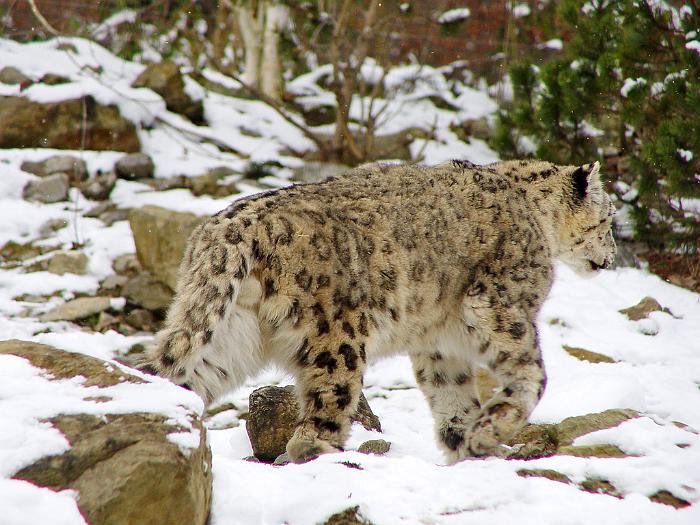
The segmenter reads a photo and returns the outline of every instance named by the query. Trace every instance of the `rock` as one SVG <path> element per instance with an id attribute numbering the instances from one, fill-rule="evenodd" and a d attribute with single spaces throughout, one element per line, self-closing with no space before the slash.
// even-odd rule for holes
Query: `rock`
<path id="1" fill-rule="evenodd" d="M 177 212 L 150 205 L 142 208 L 130 210 L 129 221 L 134 237 L 137 256 L 141 266 L 152 274 L 155 279 L 167 285 L 171 290 L 175 290 L 178 276 L 179 267 L 189 237 L 193 229 L 205 219 L 194 214 Z"/>
<path id="2" fill-rule="evenodd" d="M 98 332 L 104 332 L 108 330 L 113 329 L 119 325 L 120 319 L 117 317 L 110 314 L 105 311 L 101 311 L 97 320 L 94 326 L 94 330 Z"/>
<path id="3" fill-rule="evenodd" d="M 26 185 L 23 191 L 23 197 L 27 200 L 45 203 L 54 203 L 68 200 L 69 192 L 69 176 L 63 173 L 58 173 L 39 180 L 31 181 Z M 0 128 L 0 134 L 3 132 Z"/>
<path id="4" fill-rule="evenodd" d="M 210 195 L 218 196 L 220 187 L 218 183 L 218 177 L 213 174 L 206 174 L 190 178 L 190 189 L 195 196 Z"/>
<path id="5" fill-rule="evenodd" d="M 151 179 L 144 182 L 157 191 L 166 191 L 172 189 L 188 189 L 191 187 L 190 178 L 183 175 L 179 175 L 171 177 Z"/>
<path id="6" fill-rule="evenodd" d="M 521 469 L 516 472 L 518 476 L 523 477 L 542 477 L 550 480 L 568 484 L 572 483 L 568 476 L 554 470 L 548 469 Z"/>
<path id="7" fill-rule="evenodd" d="M 662 307 L 653 297 L 645 297 L 637 304 L 631 307 L 620 310 L 618 311 L 633 321 L 637 321 L 648 317 L 649 313 L 656 311 L 663 311 Z"/>
<path id="8" fill-rule="evenodd" d="M 91 95 L 81 98 L 49 103 L 34 102 L 24 97 L 0 97 L 0 148 L 44 148 L 100 150 L 135 152 L 141 149 L 135 125 L 121 116 L 116 106 L 105 106 L 98 104 Z M 87 119 L 83 121 L 83 107 L 85 107 Z"/>
<path id="9" fill-rule="evenodd" d="M 109 198 L 109 196 L 115 185 L 118 177 L 112 172 L 106 172 L 104 173 L 100 173 L 82 183 L 80 190 L 86 198 L 93 200 L 105 200 Z"/>
<path id="10" fill-rule="evenodd" d="M 141 267 L 135 254 L 124 254 L 115 258 L 112 264 L 112 267 L 115 272 L 120 275 L 134 276 L 141 271 Z"/>
<path id="11" fill-rule="evenodd" d="M 31 243 L 22 244 L 11 240 L 5 243 L 0 249 L 0 262 L 4 263 L 19 262 L 25 261 L 41 255 L 44 251 L 43 247 L 36 246 Z"/>
<path id="12" fill-rule="evenodd" d="M 615 363 L 615 360 L 605 355 L 595 352 L 590 351 L 585 349 L 563 345 L 563 349 L 570 355 L 580 360 L 586 361 L 592 363 Z"/>
<path id="13" fill-rule="evenodd" d="M 130 325 L 139 330 L 150 331 L 152 332 L 156 330 L 156 326 L 157 322 L 155 317 L 149 310 L 141 309 L 134 309 L 125 317 L 125 321 Z"/>
<path id="14" fill-rule="evenodd" d="M 258 388 L 249 395 L 249 416 L 246 422 L 246 428 L 252 447 L 254 456 L 263 461 L 273 462 L 277 457 L 286 452 L 286 444 L 292 436 L 294 432 L 299 409 L 294 393 L 294 386 L 290 385 L 283 388 L 272 386 Z"/>
<path id="15" fill-rule="evenodd" d="M 606 480 L 598 479 L 587 479 L 579 485 L 582 490 L 592 493 L 604 494 L 618 498 L 623 498 L 616 487 Z"/>
<path id="16" fill-rule="evenodd" d="M 218 179 L 222 179 L 234 175 L 241 175 L 231 168 L 227 166 L 218 166 L 213 168 L 208 169 L 205 175 L 215 176 Z"/>
<path id="17" fill-rule="evenodd" d="M 249 412 L 246 422 L 246 429 L 249 436 L 255 457 L 263 461 L 272 462 L 279 456 L 286 452 L 286 444 L 293 435 L 298 417 L 299 408 L 292 384 L 285 387 L 269 386 L 258 388 L 249 395 Z M 362 423 L 365 429 L 370 422 L 374 425 L 371 429 L 380 430 L 379 420 L 372 412 L 366 400 L 362 394 L 357 413 L 352 417 L 353 421 Z"/>
<path id="18" fill-rule="evenodd" d="M 48 312 L 40 316 L 39 320 L 43 322 L 60 321 L 74 321 L 86 318 L 109 309 L 111 305 L 109 297 L 84 297 L 69 301 L 52 309 Z"/>
<path id="19" fill-rule="evenodd" d="M 623 452 L 620 448 L 615 445 L 609 444 L 601 444 L 599 445 L 587 445 L 577 446 L 569 445 L 560 447 L 557 451 L 557 455 L 562 455 L 580 457 L 597 457 L 604 458 L 627 457 L 630 455 Z"/>
<path id="20" fill-rule="evenodd" d="M 679 498 L 675 496 L 670 492 L 666 490 L 661 490 L 648 497 L 653 502 L 671 506 L 677 509 L 682 508 L 689 507 L 691 503 L 683 499 Z"/>
<path id="21" fill-rule="evenodd" d="M 40 162 L 27 161 L 23 162 L 20 168 L 24 171 L 43 177 L 59 173 L 64 173 L 68 175 L 72 184 L 76 184 L 87 179 L 88 175 L 87 168 L 85 161 L 77 157 L 68 155 L 54 155 Z"/>
<path id="22" fill-rule="evenodd" d="M 627 420 L 640 416 L 636 411 L 627 409 L 611 409 L 603 412 L 567 418 L 557 424 L 528 424 L 515 435 L 507 444 L 516 448 L 507 456 L 512 459 L 528 459 L 551 456 L 557 454 L 584 457 L 622 457 L 627 455 L 616 446 L 607 444 L 587 446 L 573 446 L 574 440 L 583 435 L 596 431 L 614 427 Z"/>
<path id="23" fill-rule="evenodd" d="M 144 272 L 129 280 L 122 290 L 122 294 L 132 303 L 153 311 L 162 311 L 166 310 L 172 300 L 174 293 L 169 287 L 161 282 L 156 280 L 148 272 Z"/>
<path id="24" fill-rule="evenodd" d="M 67 77 L 63 77 L 63 76 L 51 73 L 47 73 L 42 76 L 39 80 L 39 82 L 48 85 L 56 85 L 68 83 L 71 81 Z"/>
<path id="25" fill-rule="evenodd" d="M 100 288 L 98 291 L 98 295 L 115 296 L 120 296 L 122 288 L 126 285 L 129 280 L 129 278 L 123 275 L 119 275 L 111 274 L 104 279 L 100 284 Z"/>
<path id="26" fill-rule="evenodd" d="M 382 431 L 380 420 L 373 412 L 363 393 L 361 393 L 356 413 L 352 416 L 352 421 L 360 423 L 366 430 L 374 430 L 380 432 Z"/>
<path id="27" fill-rule="evenodd" d="M 130 209 L 111 209 L 99 215 L 99 218 L 105 225 L 110 226 L 115 222 L 128 220 Z"/>
<path id="28" fill-rule="evenodd" d="M 95 401 L 97 414 L 83 413 L 56 415 L 36 424 L 52 426 L 64 435 L 71 448 L 62 454 L 40 458 L 11 476 L 56 491 L 69 489 L 77 492 L 77 504 L 86 521 L 94 525 L 126 525 L 136 523 L 185 523 L 195 525 L 205 525 L 211 504 L 211 454 L 206 444 L 206 430 L 194 409 L 181 407 L 176 408 L 191 421 L 191 428 L 185 428 L 163 414 L 142 412 L 111 414 L 108 407 L 101 413 L 99 406 L 109 407 L 109 401 L 120 393 L 100 394 L 107 387 L 129 384 L 133 395 L 147 397 L 153 394 L 149 383 L 137 377 L 121 371 L 112 364 L 84 355 L 61 351 L 45 345 L 18 341 L 0 341 L 0 355 L 14 355 L 28 360 L 53 380 L 84 377 L 82 386 L 99 387 L 85 396 Z M 187 445 L 173 436 L 187 438 Z M 56 386 L 57 396 L 61 395 L 60 387 Z"/>
<path id="29" fill-rule="evenodd" d="M 117 177 L 123 179 L 130 180 L 153 177 L 155 167 L 153 161 L 149 155 L 142 153 L 132 153 L 122 157 L 115 163 L 114 170 Z"/>
<path id="30" fill-rule="evenodd" d="M 343 164 L 322 162 L 307 162 L 300 168 L 294 169 L 294 178 L 302 182 L 313 183 L 318 182 L 330 177 L 336 177 L 350 170 L 350 167 Z"/>
<path id="31" fill-rule="evenodd" d="M 68 221 L 65 219 L 61 219 L 58 218 L 54 219 L 50 219 L 41 225 L 38 232 L 41 237 L 48 237 L 52 236 L 55 232 L 64 228 L 68 226 Z"/>
<path id="32" fill-rule="evenodd" d="M 141 87 L 150 88 L 161 96 L 165 100 L 166 106 L 169 110 L 183 115 L 196 124 L 204 124 L 204 113 L 202 101 L 193 101 L 186 92 L 183 78 L 176 63 L 168 61 L 149 65 L 133 83 L 131 87 Z"/>
<path id="33" fill-rule="evenodd" d="M 583 435 L 596 431 L 615 427 L 623 422 L 633 418 L 639 417 L 639 413 L 630 409 L 611 409 L 603 412 L 571 417 L 565 419 L 556 425 L 559 447 L 572 445 L 574 440 Z"/>
<path id="34" fill-rule="evenodd" d="M 508 454 L 508 457 L 514 459 L 531 459 L 551 456 L 555 454 L 559 445 L 559 440 L 555 425 L 545 424 L 528 424 L 515 435 L 507 444 L 516 447 L 514 451 Z"/>
<path id="35" fill-rule="evenodd" d="M 88 257 L 82 252 L 71 251 L 69 252 L 59 252 L 54 255 L 48 260 L 47 271 L 55 274 L 62 275 L 69 273 L 80 275 L 86 275 L 89 261 Z"/>
<path id="36" fill-rule="evenodd" d="M 369 440 L 361 444 L 358 448 L 358 452 L 368 454 L 383 455 L 390 451 L 391 443 L 380 439 L 376 440 Z"/>
<path id="37" fill-rule="evenodd" d="M 359 505 L 334 514 L 327 519 L 322 525 L 372 525 L 371 522 L 364 518 L 359 512 Z"/>
<path id="38" fill-rule="evenodd" d="M 21 84 L 25 82 L 31 82 L 31 79 L 16 68 L 11 66 L 6 66 L 0 70 L 0 83 L 12 85 Z"/>
<path id="39" fill-rule="evenodd" d="M 83 217 L 92 218 L 98 218 L 102 214 L 108 211 L 110 211 L 116 208 L 116 205 L 108 201 L 104 201 L 91 208 L 87 211 L 83 213 Z"/>

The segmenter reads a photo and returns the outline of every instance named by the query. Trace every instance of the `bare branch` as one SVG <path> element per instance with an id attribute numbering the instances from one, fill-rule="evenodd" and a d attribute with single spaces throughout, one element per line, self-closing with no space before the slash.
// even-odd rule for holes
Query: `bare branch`
<path id="1" fill-rule="evenodd" d="M 46 19 L 39 10 L 36 5 L 35 0 L 28 0 L 29 5 L 32 12 L 37 19 L 47 32 L 48 32 L 54 36 L 58 37 L 62 36 Z"/>

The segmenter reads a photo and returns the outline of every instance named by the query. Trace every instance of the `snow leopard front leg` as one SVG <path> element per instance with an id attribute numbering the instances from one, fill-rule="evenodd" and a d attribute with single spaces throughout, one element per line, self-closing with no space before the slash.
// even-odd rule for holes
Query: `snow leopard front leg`
<path id="1" fill-rule="evenodd" d="M 356 411 L 362 389 L 362 377 L 366 362 L 364 340 L 356 337 L 357 332 L 350 319 L 329 321 L 322 306 L 318 304 L 313 309 L 316 321 L 294 356 L 294 366 L 297 396 L 300 402 L 300 419 L 294 434 L 287 445 L 287 453 L 292 461 L 303 462 L 324 453 L 342 450 L 350 431 L 352 414 Z"/>

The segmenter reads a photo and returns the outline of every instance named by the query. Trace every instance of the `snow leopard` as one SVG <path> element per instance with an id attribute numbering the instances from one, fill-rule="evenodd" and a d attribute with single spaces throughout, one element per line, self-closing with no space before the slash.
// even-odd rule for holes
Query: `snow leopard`
<path id="1" fill-rule="evenodd" d="M 611 229 L 614 207 L 604 189 L 598 162 L 575 167 L 530 160 L 479 165 L 457 160 L 434 167 L 377 163 L 364 165 L 318 183 L 298 184 L 237 200 L 193 230 L 181 265 L 177 290 L 163 326 L 148 353 L 148 364 L 155 372 L 199 394 L 208 403 L 236 387 L 271 363 L 293 374 L 300 410 L 297 427 L 286 448 L 292 461 L 303 462 L 321 454 L 343 450 L 363 384 L 363 374 L 369 362 L 401 352 L 409 355 L 417 383 L 433 414 L 437 440 L 449 464 L 467 458 L 504 455 L 504 443 L 521 428 L 544 393 L 546 379 L 535 320 L 553 282 L 553 262 L 558 258 L 583 274 L 611 267 L 616 250 Z M 479 367 L 488 368 L 500 384 L 488 401 L 480 400 L 474 388 Z"/>

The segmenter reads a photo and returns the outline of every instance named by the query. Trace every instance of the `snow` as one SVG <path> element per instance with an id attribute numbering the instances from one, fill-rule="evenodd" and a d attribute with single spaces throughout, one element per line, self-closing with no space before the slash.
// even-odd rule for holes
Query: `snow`
<path id="1" fill-rule="evenodd" d="M 561 39 L 555 38 L 556 39 L 551 39 L 541 44 L 539 47 L 544 49 L 548 49 L 557 50 L 559 51 L 563 49 L 563 43 Z"/>
<path id="2" fill-rule="evenodd" d="M 456 8 L 448 10 L 444 12 L 437 17 L 437 22 L 440 24 L 448 24 L 461 21 L 469 17 L 471 13 L 469 9 L 465 7 L 460 8 Z"/>
<path id="3" fill-rule="evenodd" d="M 512 6 L 512 13 L 514 18 L 520 18 L 528 16 L 531 14 L 531 10 L 530 6 L 526 3 L 522 3 Z"/>
<path id="4" fill-rule="evenodd" d="M 694 157 L 694 155 L 692 151 L 680 148 L 677 151 L 677 152 L 679 156 L 683 161 L 688 162 L 692 161 Z"/>
<path id="5" fill-rule="evenodd" d="M 695 51 L 699 53 L 700 53 L 700 41 L 696 40 L 692 40 L 687 42 L 686 41 L 685 48 L 687 49 Z"/>
<path id="6" fill-rule="evenodd" d="M 646 85 L 647 82 L 645 78 L 640 77 L 636 79 L 630 78 L 626 78 L 620 91 L 620 92 L 623 97 L 628 97 L 629 93 L 636 88 L 642 86 Z"/>
<path id="7" fill-rule="evenodd" d="M 642 415 L 619 426 L 580 437 L 575 444 L 614 444 L 633 456 L 624 458 L 584 458 L 561 456 L 531 460 L 474 460 L 447 467 L 435 443 L 429 407 L 416 385 L 407 356 L 397 356 L 372 364 L 365 375 L 365 393 L 385 432 L 379 433 L 354 425 L 345 452 L 321 457 L 306 464 L 277 467 L 243 460 L 252 453 L 241 415 L 248 410 L 248 394 L 261 385 L 290 383 L 293 379 L 271 368 L 219 400 L 237 406 L 208 420 L 207 438 L 212 449 L 214 482 L 211 525 L 262 523 L 314 524 L 357 504 L 362 515 L 376 524 L 589 524 L 694 524 L 700 522 L 700 389 L 700 296 L 643 271 L 623 268 L 584 278 L 557 264 L 555 284 L 537 322 L 548 379 L 547 392 L 529 419 L 538 423 L 556 423 L 568 417 L 615 408 L 631 408 Z M 289 184 L 288 169 L 302 164 L 289 150 L 301 153 L 312 147 L 311 142 L 270 108 L 258 102 L 206 92 L 188 78 L 188 91 L 202 98 L 209 126 L 197 127 L 164 109 L 163 100 L 148 90 L 129 88 L 144 66 L 120 60 L 96 44 L 78 38 L 20 45 L 0 38 L 0 61 L 37 78 L 50 71 L 72 79 L 63 87 L 31 86 L 24 95 L 40 101 L 87 94 L 118 105 L 132 120 L 153 125 L 138 131 L 144 151 L 155 159 L 157 177 L 200 175 L 210 168 L 224 165 L 242 171 L 250 161 L 278 160 L 285 168 L 266 181 L 277 187 Z M 0 339 L 19 338 L 108 360 L 113 368 L 123 367 L 112 360 L 148 337 L 86 331 L 69 322 L 40 323 L 40 314 L 79 294 L 93 294 L 117 257 L 136 249 L 126 220 L 109 226 L 81 214 L 96 204 L 73 192 L 70 202 L 46 205 L 21 200 L 23 186 L 35 177 L 20 170 L 22 160 L 41 160 L 61 152 L 83 157 L 90 172 L 110 170 L 121 154 L 116 152 L 37 150 L 0 150 L 0 244 L 36 240 L 43 223 L 60 218 L 69 224 L 39 244 L 67 250 L 77 238 L 90 260 L 87 276 L 25 273 L 20 269 L 0 269 Z M 109 388 L 86 387 L 81 377 L 53 382 L 22 358 L 0 355 L 0 505 L 3 525 L 42 523 L 83 524 L 73 491 L 55 492 L 10 478 L 17 470 L 46 455 L 64 452 L 69 445 L 62 434 L 41 420 L 62 413 L 109 414 L 137 410 L 164 414 L 186 430 L 169 435 L 171 440 L 188 451 L 200 442 L 187 414 L 204 410 L 197 396 L 156 377 L 141 385 L 123 383 Z M 497 106 L 485 92 L 450 79 L 443 69 L 409 65 L 382 71 L 368 62 L 364 73 L 375 80 L 383 75 L 387 96 L 374 102 L 390 118 L 382 122 L 381 135 L 415 127 L 434 132 L 432 138 L 413 140 L 410 152 L 430 165 L 455 157 L 488 164 L 498 157 L 481 139 L 460 140 L 450 129 L 450 124 L 492 116 Z M 175 210 L 209 215 L 228 205 L 232 198 L 195 197 L 186 189 L 156 192 L 143 183 L 119 180 L 110 198 L 121 208 L 154 204 Z M 299 104 L 336 103 L 322 83 L 330 66 L 322 66 L 287 85 Z M 633 322 L 618 311 L 638 303 L 645 295 L 655 297 L 668 311 L 651 313 L 648 320 Z M 574 484 L 592 478 L 609 479 L 624 497 L 585 493 Z M 580 347 L 612 357 L 617 363 L 593 364 L 577 360 L 563 350 L 562 345 Z M 570 477 L 574 485 L 516 475 L 520 469 L 554 469 Z M 681 511 L 650 501 L 647 496 L 664 489 L 693 504 Z M 368 438 L 391 441 L 391 449 L 384 457 L 359 454 L 355 449 Z M 233 79 L 206 69 L 204 76 L 234 90 L 241 88 Z M 351 108 L 353 119 L 368 109 L 368 100 L 356 100 Z M 16 299 L 24 294 L 51 296 L 45 304 Z M 257 186 L 240 183 L 241 196 L 261 191 Z M 644 80 L 626 79 L 623 96 Z M 0 94 L 17 94 L 17 87 L 0 85 Z M 226 143 L 235 153 L 221 151 L 210 142 Z M 57 50 L 59 43 L 71 43 L 77 52 Z M 432 97 L 438 97 L 453 109 L 437 108 Z M 634 189 L 621 187 L 625 199 L 634 197 Z M 100 404 L 89 397 L 106 395 L 112 399 Z M 617 224 L 629 223 L 624 206 Z M 113 308 L 123 307 L 124 299 L 115 298 Z"/>

